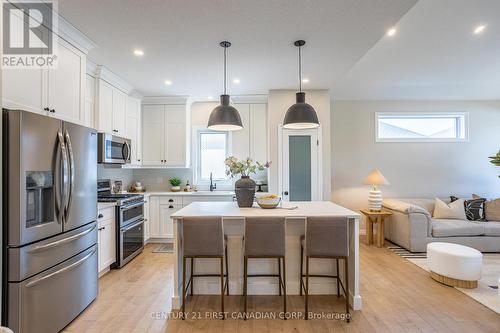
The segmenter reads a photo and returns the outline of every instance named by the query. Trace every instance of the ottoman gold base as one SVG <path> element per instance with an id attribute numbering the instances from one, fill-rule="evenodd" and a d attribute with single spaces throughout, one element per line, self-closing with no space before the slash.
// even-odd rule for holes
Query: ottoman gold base
<path id="1" fill-rule="evenodd" d="M 473 281 L 461 280 L 444 276 L 431 271 L 430 274 L 431 278 L 441 283 L 449 286 L 462 288 L 467 289 L 472 289 L 477 288 L 478 284 L 478 281 Z"/>

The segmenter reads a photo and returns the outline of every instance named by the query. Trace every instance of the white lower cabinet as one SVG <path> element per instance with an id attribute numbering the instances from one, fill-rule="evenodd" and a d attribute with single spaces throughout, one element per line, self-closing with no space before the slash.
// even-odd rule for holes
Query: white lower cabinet
<path id="1" fill-rule="evenodd" d="M 148 219 L 149 225 L 145 227 L 145 232 L 148 232 L 150 241 L 152 242 L 157 241 L 171 240 L 174 236 L 173 229 L 173 222 L 170 216 L 182 208 L 193 202 L 210 202 L 219 201 L 228 202 L 233 201 L 232 195 L 212 195 L 202 196 L 185 194 L 187 195 L 163 196 L 165 195 L 151 195 L 148 200 L 149 202 L 149 206 Z"/>
<path id="2" fill-rule="evenodd" d="M 149 232 L 150 218 L 150 206 L 149 202 L 150 198 L 149 196 L 144 196 L 144 229 L 143 227 L 144 233 L 144 239 L 143 237 L 144 244 L 146 244 L 150 236 Z"/>
<path id="3" fill-rule="evenodd" d="M 109 207 L 98 211 L 98 269 L 99 273 L 100 273 L 108 269 L 110 265 L 116 261 L 116 238 L 115 231 L 116 233 L 115 218 L 115 207 Z"/>

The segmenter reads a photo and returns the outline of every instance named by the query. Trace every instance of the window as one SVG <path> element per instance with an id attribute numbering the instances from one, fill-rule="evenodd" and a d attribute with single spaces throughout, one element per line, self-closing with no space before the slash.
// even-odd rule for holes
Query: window
<path id="1" fill-rule="evenodd" d="M 376 142 L 459 142 L 468 140 L 468 114 L 463 112 L 458 113 L 440 112 L 425 113 L 417 112 L 398 113 L 389 112 L 385 113 L 376 113 Z"/>
<path id="2" fill-rule="evenodd" d="M 206 130 L 200 130 L 198 133 L 198 180 L 210 180 L 210 173 L 212 173 L 214 179 L 226 179 L 224 160 L 227 156 L 228 136 L 227 132 L 221 132 Z"/>

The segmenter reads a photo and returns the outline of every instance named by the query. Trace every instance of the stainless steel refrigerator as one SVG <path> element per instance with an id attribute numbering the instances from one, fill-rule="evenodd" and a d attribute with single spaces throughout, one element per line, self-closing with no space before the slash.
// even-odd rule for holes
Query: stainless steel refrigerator
<path id="1" fill-rule="evenodd" d="M 97 275 L 97 133 L 92 129 L 53 118 L 23 111 L 3 109 L 3 261 L 2 324 L 11 328 L 14 332 L 29 333 L 57 332 L 63 329 L 96 298 L 98 290 Z"/>

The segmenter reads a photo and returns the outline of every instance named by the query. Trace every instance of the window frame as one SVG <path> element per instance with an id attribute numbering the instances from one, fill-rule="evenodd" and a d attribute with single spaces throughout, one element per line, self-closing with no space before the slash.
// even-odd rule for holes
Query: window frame
<path id="1" fill-rule="evenodd" d="M 454 143 L 469 142 L 469 112 L 442 111 L 428 112 L 410 111 L 412 112 L 375 112 L 375 143 L 408 143 L 412 142 L 425 143 Z M 379 138 L 379 119 L 384 116 L 390 116 L 395 117 L 399 116 L 404 117 L 419 117 L 426 118 L 424 117 L 435 118 L 454 118 L 458 119 L 456 126 L 457 126 L 457 135 L 461 132 L 463 128 L 464 137 L 448 138 Z"/>
<path id="2" fill-rule="evenodd" d="M 194 161 L 193 176 L 195 184 L 197 184 L 200 189 L 208 188 L 210 181 L 209 179 L 202 179 L 201 176 L 201 144 L 200 146 L 201 135 L 206 133 L 225 134 L 226 136 L 226 156 L 230 156 L 231 152 L 230 150 L 232 139 L 231 133 L 226 131 L 217 131 L 211 130 L 205 127 L 193 127 L 193 139 L 194 143 L 193 147 L 194 151 L 192 156 L 194 157 Z M 232 180 L 228 177 L 223 178 L 213 178 L 213 182 L 217 184 L 217 190 L 223 190 L 232 188 Z"/>

